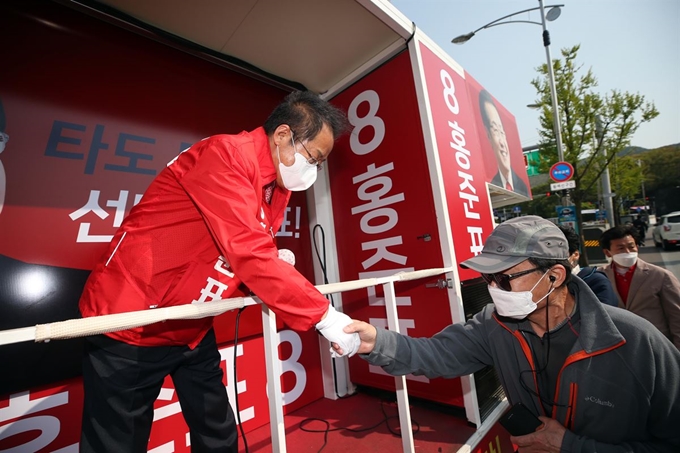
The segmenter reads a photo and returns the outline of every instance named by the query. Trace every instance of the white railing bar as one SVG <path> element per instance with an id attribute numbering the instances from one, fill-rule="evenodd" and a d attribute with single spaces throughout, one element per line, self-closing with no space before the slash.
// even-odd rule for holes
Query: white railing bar
<path id="1" fill-rule="evenodd" d="M 258 297 L 237 298 L 217 300 L 202 304 L 187 304 L 156 309 L 152 309 L 62 321 L 21 328 L 0 331 L 0 346 L 8 344 L 33 340 L 37 342 L 73 338 L 134 328 L 157 322 L 173 319 L 195 319 L 218 315 L 227 311 L 262 302 Z M 335 283 L 317 286 L 318 290 L 323 294 L 342 292 L 384 284 L 388 282 L 405 281 L 413 280 L 449 272 L 452 268 L 440 268 L 406 272 L 401 272 L 390 276 Z"/>
<path id="2" fill-rule="evenodd" d="M 414 280 L 436 275 L 444 274 L 453 270 L 450 266 L 447 268 L 439 268 L 429 269 L 407 272 L 401 272 L 388 276 L 364 279 L 320 285 L 315 287 L 324 295 L 381 285 L 388 282 L 407 281 Z"/>
<path id="3" fill-rule="evenodd" d="M 233 298 L 229 299 L 218 300 L 203 304 L 188 304 L 176 306 L 107 315 L 77 319 L 73 319 L 45 324 L 39 324 L 33 327 L 26 328 L 12 329 L 0 332 L 0 345 L 33 340 L 37 342 L 47 342 L 54 339 L 67 339 L 117 331 L 138 327 L 162 321 L 177 319 L 198 319 L 218 315 L 227 311 L 243 307 L 245 298 Z"/>

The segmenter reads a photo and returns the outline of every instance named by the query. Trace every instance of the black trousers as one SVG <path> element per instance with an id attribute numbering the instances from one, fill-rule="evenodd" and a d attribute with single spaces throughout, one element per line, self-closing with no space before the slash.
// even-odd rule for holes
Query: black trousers
<path id="1" fill-rule="evenodd" d="M 229 403 L 225 387 L 214 333 L 212 329 L 193 351 L 185 346 L 151 347 L 139 347 L 116 341 L 102 335 L 90 337 L 86 340 L 83 367 L 84 403 L 80 449 L 84 453 L 146 453 L 153 419 L 153 404 L 159 394 L 164 378 L 169 374 L 174 383 L 185 421 L 190 428 L 191 452 L 238 453 L 238 442 L 235 418 Z"/>

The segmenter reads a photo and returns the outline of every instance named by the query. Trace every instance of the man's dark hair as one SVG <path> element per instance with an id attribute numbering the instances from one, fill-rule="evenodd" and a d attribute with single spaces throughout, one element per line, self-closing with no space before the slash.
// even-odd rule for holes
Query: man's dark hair
<path id="1" fill-rule="evenodd" d="M 580 250 L 580 237 L 572 227 L 568 227 L 563 225 L 557 225 L 564 235 L 568 243 L 569 255 L 571 255 L 575 252 Z"/>
<path id="2" fill-rule="evenodd" d="M 489 104 L 496 108 L 494 101 L 490 94 L 487 90 L 482 90 L 479 95 L 479 103 L 480 111 L 483 123 L 488 132 L 490 128 L 490 121 L 487 114 L 485 107 L 484 109 L 484 104 Z"/>
<path id="3" fill-rule="evenodd" d="M 611 246 L 611 241 L 614 240 L 621 239 L 627 236 L 632 236 L 637 245 L 639 242 L 639 235 L 637 229 L 634 227 L 629 225 L 625 226 L 619 225 L 605 231 L 599 239 L 599 243 L 602 249 L 610 250 Z"/>
<path id="4" fill-rule="evenodd" d="M 556 265 L 560 265 L 564 267 L 566 271 L 566 276 L 564 282 L 558 287 L 561 287 L 571 282 L 572 278 L 572 272 L 571 274 L 572 267 L 568 260 L 543 259 L 535 258 L 529 258 L 528 261 L 537 268 L 537 271 L 544 273 Z"/>
<path id="5" fill-rule="evenodd" d="M 310 140 L 315 138 L 321 130 L 324 124 L 328 124 L 335 140 L 349 129 L 349 123 L 344 113 L 339 109 L 310 91 L 296 91 L 287 95 L 282 103 L 275 108 L 264 123 L 265 133 L 270 137 L 279 125 L 288 124 L 298 140 Z"/>

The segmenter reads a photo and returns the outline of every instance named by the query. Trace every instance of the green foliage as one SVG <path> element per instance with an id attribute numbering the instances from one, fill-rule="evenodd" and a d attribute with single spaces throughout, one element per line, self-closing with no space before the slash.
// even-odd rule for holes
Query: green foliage
<path id="1" fill-rule="evenodd" d="M 633 199 L 640 192 L 643 179 L 643 175 L 641 165 L 641 160 L 634 156 L 628 156 L 621 158 L 617 157 L 609 164 L 611 185 L 613 192 L 617 194 L 617 199 L 622 200 Z M 619 207 L 619 214 L 625 214 L 625 210 L 623 210 Z"/>
<path id="2" fill-rule="evenodd" d="M 642 181 L 644 167 L 637 165 L 637 156 L 618 157 L 617 153 L 630 145 L 630 140 L 641 124 L 652 120 L 659 114 L 653 103 L 646 102 L 644 96 L 615 90 L 603 95 L 596 91 L 598 83 L 591 69 L 585 70 L 577 61 L 580 45 L 561 50 L 562 59 L 554 59 L 553 63 L 563 146 L 564 159 L 573 165 L 576 188 L 571 191 L 571 201 L 576 205 L 579 227 L 581 226 L 580 212 L 585 202 L 597 203 L 597 187 L 604 169 L 609 167 L 613 191 L 619 196 L 631 196 L 638 192 Z M 558 156 L 553 125 L 553 114 L 547 63 L 536 69 L 540 76 L 531 82 L 537 91 L 536 104 L 541 105 L 540 125 L 541 171 L 547 172 Z"/>
<path id="3" fill-rule="evenodd" d="M 675 144 L 652 150 L 640 155 L 640 158 L 645 179 L 645 185 L 648 193 L 652 194 L 661 189 L 665 189 L 678 186 L 680 182 L 680 144 Z"/>

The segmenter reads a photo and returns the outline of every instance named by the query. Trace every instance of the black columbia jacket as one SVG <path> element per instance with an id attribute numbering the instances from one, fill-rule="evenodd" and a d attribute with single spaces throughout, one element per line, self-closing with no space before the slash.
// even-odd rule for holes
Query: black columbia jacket
<path id="1" fill-rule="evenodd" d="M 565 452 L 680 452 L 680 351 L 649 322 L 629 312 L 602 304 L 582 280 L 574 279 L 568 288 L 575 296 L 581 319 L 579 336 L 558 377 L 553 414 L 544 414 L 540 400 L 522 387 L 520 379 L 535 392 L 539 391 L 532 374 L 519 372 L 535 368 L 529 346 L 518 329 L 529 330 L 529 321 L 507 322 L 498 317 L 491 303 L 467 322 L 450 325 L 431 338 L 412 338 L 379 328 L 375 349 L 363 358 L 393 375 L 411 374 L 451 378 L 473 373 L 488 365 L 494 365 L 510 404 L 521 402 L 536 414 L 549 416 L 567 427 L 561 450 Z"/>

